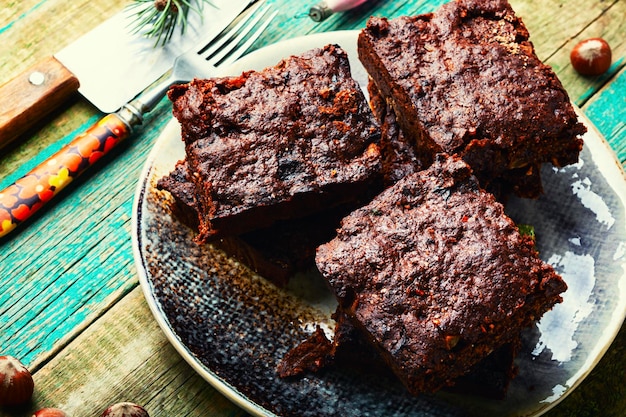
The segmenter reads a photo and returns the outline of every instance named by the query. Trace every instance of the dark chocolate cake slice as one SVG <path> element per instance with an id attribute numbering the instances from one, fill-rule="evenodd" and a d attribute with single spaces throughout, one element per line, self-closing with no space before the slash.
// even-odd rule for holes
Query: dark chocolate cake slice
<path id="1" fill-rule="evenodd" d="M 199 222 L 199 218 L 196 194 L 195 185 L 190 178 L 188 165 L 186 160 L 179 160 L 176 164 L 173 170 L 167 175 L 160 178 L 157 182 L 157 189 L 166 191 L 170 193 L 173 199 L 170 205 L 173 215 L 184 224 L 193 230 L 197 230 Z"/>
<path id="2" fill-rule="evenodd" d="M 239 76 L 203 80 L 197 79 L 187 84 L 174 86 L 169 92 L 174 114 L 181 124 L 187 159 L 195 185 L 200 222 L 197 241 L 201 243 L 221 235 L 234 235 L 267 226 L 279 219 L 301 217 L 375 191 L 380 180 L 380 155 L 377 143 L 380 133 L 364 95 L 356 81 L 352 78 L 346 53 L 334 44 L 282 60 L 274 67 L 244 73 Z"/>
<path id="3" fill-rule="evenodd" d="M 531 325 L 561 299 L 560 295 L 567 287 L 552 268 L 538 257 L 531 237 L 521 235 L 512 220 L 506 216 L 502 205 L 480 187 L 469 166 L 458 157 L 439 154 L 428 169 L 405 177 L 379 195 L 369 204 L 353 212 L 343 219 L 337 237 L 317 249 L 316 264 L 334 292 L 341 308 L 374 346 L 411 393 L 430 392 L 451 384 L 496 349 L 515 340 L 522 329 Z"/>
<path id="4" fill-rule="evenodd" d="M 331 367 L 350 370 L 362 373 L 363 378 L 393 378 L 391 371 L 375 348 L 363 336 L 360 330 L 352 324 L 351 319 L 339 307 L 333 316 L 336 322 L 333 339 L 329 340 L 319 326 L 309 337 L 286 353 L 278 364 L 276 370 L 280 378 L 301 377 L 308 373 L 317 373 Z M 454 380 L 454 385 L 447 387 L 447 391 L 468 395 L 472 395 L 495 399 L 501 399 L 505 397 L 511 381 L 517 375 L 517 368 L 514 361 L 520 344 L 519 335 L 515 340 L 500 347 L 476 364 L 465 374 Z"/>
<path id="5" fill-rule="evenodd" d="M 396 120 L 396 116 L 393 110 L 379 92 L 374 83 L 370 80 L 368 84 L 368 91 L 370 98 L 370 106 L 380 126 L 381 132 L 380 146 L 382 159 L 382 168 L 384 185 L 388 186 L 392 185 L 400 179 L 407 175 L 425 168 L 426 164 L 423 157 L 417 152 L 414 142 L 404 134 L 398 125 Z"/>
<path id="6" fill-rule="evenodd" d="M 382 96 L 371 79 L 367 86 L 370 97 L 370 105 L 376 118 L 381 126 L 381 139 L 380 144 L 382 159 L 382 169 L 385 186 L 389 186 L 410 173 L 416 172 L 427 167 L 430 162 L 431 158 L 418 151 L 415 142 L 402 131 L 397 122 L 397 118 L 393 109 Z M 492 192 L 498 201 L 505 203 L 512 192 L 521 197 L 535 197 L 542 193 L 542 188 L 539 165 L 530 165 L 520 169 L 512 169 L 505 172 L 499 177 L 482 181 L 487 191 Z"/>
<path id="7" fill-rule="evenodd" d="M 280 287 L 286 286 L 290 278 L 297 272 L 314 268 L 315 251 L 318 245 L 332 238 L 340 221 L 358 202 L 343 205 L 309 215 L 305 217 L 288 220 L 280 220 L 268 227 L 259 229 L 236 236 L 232 235 L 223 236 L 210 242 L 216 247 L 257 273 Z M 189 178 L 189 171 L 186 161 L 182 160 L 177 163 L 174 170 L 170 174 L 159 179 L 156 186 L 160 190 L 167 191 L 171 196 L 170 206 L 175 217 L 192 230 L 197 231 L 198 223 L 198 214 L 195 193 L 195 185 Z"/>
<path id="8" fill-rule="evenodd" d="M 515 182 L 514 189 L 520 196 L 535 197 L 541 192 L 537 167 L 546 161 L 561 166 L 577 162 L 585 127 L 579 122 L 568 95 L 553 70 L 537 57 L 525 26 L 506 0 L 457 0 L 443 5 L 436 13 L 392 19 L 372 17 L 358 37 L 358 56 L 379 90 L 394 112 L 402 132 L 413 140 L 419 153 L 430 158 L 440 152 L 459 155 L 470 165 L 485 189 L 493 181 L 504 177 L 506 181 Z"/>

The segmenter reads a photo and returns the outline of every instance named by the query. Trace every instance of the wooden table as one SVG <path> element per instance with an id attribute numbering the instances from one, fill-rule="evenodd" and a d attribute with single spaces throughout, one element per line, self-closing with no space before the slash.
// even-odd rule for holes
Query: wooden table
<path id="1" fill-rule="evenodd" d="M 36 408 L 61 406 L 72 416 L 97 416 L 110 403 L 127 400 L 145 405 L 152 416 L 234 416 L 245 415 L 194 372 L 167 341 L 150 312 L 139 287 L 132 254 L 130 235 L 133 195 L 146 156 L 170 116 L 171 106 L 164 99 L 135 135 L 69 187 L 58 200 L 0 242 L 0 353 L 19 357 L 34 373 L 36 389 L 32 405 L 18 412 L 0 410 L 0 416 L 30 416 Z M 540 58 L 552 66 L 575 101 L 609 141 L 622 163 L 626 162 L 626 72 L 623 68 L 626 51 L 626 0 L 510 0 L 527 25 Z M 38 60 L 53 53 L 122 8 L 129 0 L 72 1 L 50 0 L 1 1 L 0 9 L 0 85 Z M 49 156 L 101 116 L 86 100 L 78 95 L 0 154 L 0 187 L 5 187 Z M 626 330 L 624 326 L 608 352 L 582 385 L 547 415 L 552 416 L 626 416 Z M 399 1 L 377 0 L 346 14 L 336 14 L 321 24 L 302 16 L 314 2 L 273 0 L 281 14 L 255 48 L 298 35 L 330 30 L 362 28 L 371 14 L 393 16 L 434 10 L 443 0 Z M 613 47 L 614 64 L 609 73 L 597 79 L 577 76 L 569 63 L 569 52 L 578 40 L 599 36 L 606 38 Z"/>

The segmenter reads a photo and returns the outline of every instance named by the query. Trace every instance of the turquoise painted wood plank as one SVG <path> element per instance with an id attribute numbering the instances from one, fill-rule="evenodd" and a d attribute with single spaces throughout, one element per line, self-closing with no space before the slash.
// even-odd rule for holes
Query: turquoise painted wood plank
<path id="1" fill-rule="evenodd" d="M 617 155 L 623 166 L 626 168 L 626 70 L 623 70 L 616 78 L 595 96 L 588 103 L 583 109 L 588 117 L 605 137 Z"/>
<path id="2" fill-rule="evenodd" d="M 626 57 L 621 57 L 614 61 L 609 69 L 606 73 L 600 76 L 592 78 L 588 81 L 589 85 L 587 90 L 582 93 L 575 101 L 578 106 L 582 106 L 601 89 L 605 85 L 614 77 L 625 67 L 626 63 Z"/>
<path id="3" fill-rule="evenodd" d="M 96 169 L 75 181 L 65 192 L 63 197 L 46 209 L 45 215 L 36 217 L 7 240 L 0 241 L 0 307 L 0 351 L 20 357 L 30 366 L 35 366 L 49 353 L 53 351 L 100 315 L 114 302 L 137 285 L 130 241 L 130 224 L 134 191 L 147 154 L 164 126 L 171 119 L 171 106 L 165 100 L 146 120 L 146 128 L 141 130 Z M 49 237 L 44 242 L 40 235 Z"/>
<path id="4" fill-rule="evenodd" d="M 266 32 L 253 46 L 257 48 L 282 40 L 314 33 L 338 30 L 348 30 L 359 29 L 365 26 L 368 18 L 373 14 L 380 16 L 392 17 L 430 12 L 434 10 L 447 1 L 443 0 L 397 1 L 373 0 L 347 13 L 336 13 L 323 22 L 314 22 L 306 15 L 310 7 L 318 2 L 317 0 L 304 2 L 295 2 L 284 0 L 270 0 L 269 3 L 273 4 L 279 13 Z"/>

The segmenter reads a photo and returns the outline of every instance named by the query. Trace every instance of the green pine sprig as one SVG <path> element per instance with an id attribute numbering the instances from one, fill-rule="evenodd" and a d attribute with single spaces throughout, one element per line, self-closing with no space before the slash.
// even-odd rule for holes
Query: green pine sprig
<path id="1" fill-rule="evenodd" d="M 214 4 L 209 0 L 134 0 L 126 8 L 134 15 L 131 29 L 134 34 L 140 34 L 146 37 L 155 39 L 155 46 L 163 46 L 169 42 L 177 27 L 180 27 L 181 34 L 184 34 L 188 23 L 188 15 L 190 11 L 201 14 L 205 3 Z"/>

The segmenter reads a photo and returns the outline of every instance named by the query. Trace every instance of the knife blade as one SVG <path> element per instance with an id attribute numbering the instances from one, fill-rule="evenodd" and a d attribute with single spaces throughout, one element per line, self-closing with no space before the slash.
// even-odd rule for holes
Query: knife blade
<path id="1" fill-rule="evenodd" d="M 250 4 L 252 0 L 213 0 L 204 6 L 201 14 L 190 12 L 188 25 L 184 34 L 176 30 L 171 40 L 165 46 L 155 47 L 155 40 L 132 32 L 132 17 L 128 10 L 123 10 L 85 34 L 55 54 L 38 62 L 0 87 L 0 97 L 9 99 L 0 100 L 0 149 L 15 140 L 63 103 L 78 90 L 82 95 L 104 113 L 114 112 L 172 67 L 175 57 L 190 47 L 203 42 L 207 43 L 216 36 L 238 15 Z"/>

